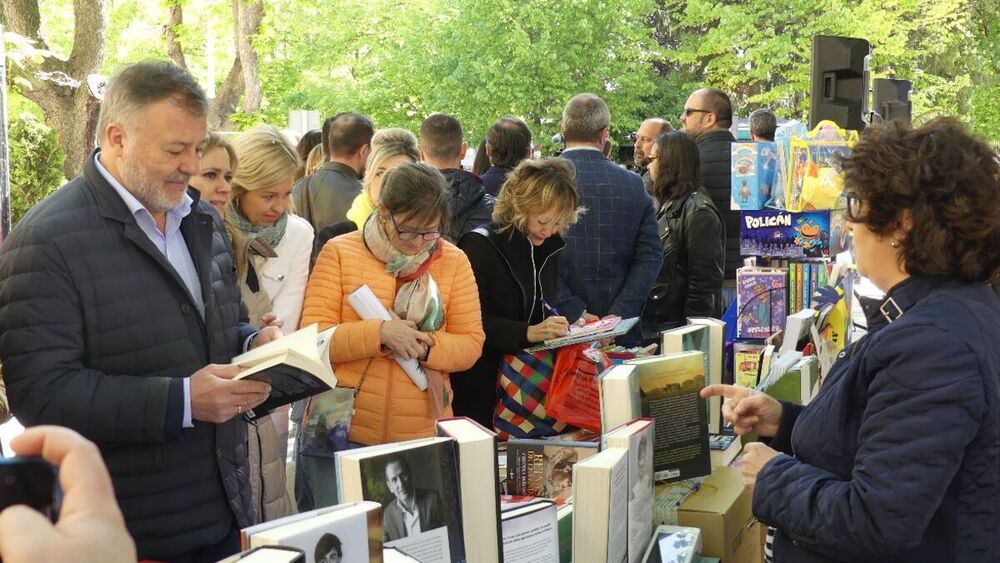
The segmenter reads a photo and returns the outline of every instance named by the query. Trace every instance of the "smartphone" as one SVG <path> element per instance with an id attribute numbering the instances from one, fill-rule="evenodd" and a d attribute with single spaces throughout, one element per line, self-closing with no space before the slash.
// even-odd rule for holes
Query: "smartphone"
<path id="1" fill-rule="evenodd" d="M 11 457 L 9 458 L 0 458 L 0 510 L 12 505 L 23 504 L 35 509 L 47 516 L 50 520 L 55 521 L 58 515 L 56 473 L 55 468 L 41 457 Z"/>

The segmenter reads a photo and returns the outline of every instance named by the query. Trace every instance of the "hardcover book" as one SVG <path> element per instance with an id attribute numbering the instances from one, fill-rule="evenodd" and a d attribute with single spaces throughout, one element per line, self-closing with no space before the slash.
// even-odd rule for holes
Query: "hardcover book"
<path id="1" fill-rule="evenodd" d="M 650 419 L 639 419 L 605 434 L 605 446 L 612 448 L 619 447 L 628 450 L 628 562 L 639 563 L 652 531 L 653 507 L 653 457 L 654 421 Z"/>
<path id="2" fill-rule="evenodd" d="M 370 500 L 382 505 L 385 546 L 396 548 L 425 563 L 458 563 L 466 561 L 459 474 L 455 439 L 436 437 L 336 452 L 338 487 L 341 499 L 347 501 Z"/>
<path id="3" fill-rule="evenodd" d="M 781 330 L 784 324 L 787 312 L 786 295 L 786 271 L 777 269 L 744 268 L 737 269 L 737 338 L 764 339 Z"/>
<path id="4" fill-rule="evenodd" d="M 344 563 L 363 563 L 382 562 L 382 510 L 380 504 L 373 502 L 356 502 L 319 509 L 274 520 L 244 529 L 241 533 L 244 546 L 252 549 L 267 546 L 286 546 L 300 550 L 305 554 L 305 563 L 319 563 L 327 559 L 330 554 L 336 554 Z"/>
<path id="5" fill-rule="evenodd" d="M 627 468 L 627 451 L 620 448 L 609 448 L 574 466 L 574 501 L 572 558 L 575 563 L 591 563 L 620 562 L 626 559 L 628 551 L 627 519 L 620 516 L 627 514 L 628 487 Z"/>
<path id="6" fill-rule="evenodd" d="M 512 439 L 507 442 L 508 493 L 514 495 L 526 495 L 548 499 L 563 501 L 568 500 L 572 494 L 573 465 L 597 453 L 599 444 L 594 442 L 575 442 L 523 439 Z"/>
<path id="7" fill-rule="evenodd" d="M 628 363 L 637 365 L 642 416 L 655 419 L 653 451 L 654 478 L 658 481 L 676 481 L 709 474 L 711 469 L 708 439 L 708 415 L 705 401 L 699 397 L 699 392 L 705 386 L 703 354 L 699 352 L 682 352 L 633 360 Z"/>

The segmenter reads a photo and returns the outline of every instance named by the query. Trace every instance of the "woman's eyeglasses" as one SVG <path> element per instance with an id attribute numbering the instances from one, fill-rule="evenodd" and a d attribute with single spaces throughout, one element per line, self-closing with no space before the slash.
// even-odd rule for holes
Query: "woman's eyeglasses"
<path id="1" fill-rule="evenodd" d="M 852 191 L 844 190 L 843 195 L 846 202 L 846 216 L 849 221 L 854 222 L 860 222 L 862 211 L 863 201 L 859 195 Z"/>
<path id="2" fill-rule="evenodd" d="M 443 235 L 439 230 L 423 232 L 402 230 L 390 212 L 389 216 L 394 226 L 398 238 L 403 241 L 413 241 L 419 238 L 425 241 L 432 241 L 439 238 Z"/>

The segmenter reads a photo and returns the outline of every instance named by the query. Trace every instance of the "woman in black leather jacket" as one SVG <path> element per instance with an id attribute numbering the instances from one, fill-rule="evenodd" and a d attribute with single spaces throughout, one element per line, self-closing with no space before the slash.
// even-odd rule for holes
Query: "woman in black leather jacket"
<path id="1" fill-rule="evenodd" d="M 721 291 L 724 267 L 724 245 L 725 233 L 719 212 L 701 183 L 698 147 L 686 132 L 676 131 L 662 134 L 656 140 L 648 156 L 653 195 L 657 206 L 657 217 L 663 254 L 663 265 L 646 305 L 642 320 L 644 341 L 657 341 L 660 331 L 683 324 L 688 316 L 718 317 L 722 314 Z"/>

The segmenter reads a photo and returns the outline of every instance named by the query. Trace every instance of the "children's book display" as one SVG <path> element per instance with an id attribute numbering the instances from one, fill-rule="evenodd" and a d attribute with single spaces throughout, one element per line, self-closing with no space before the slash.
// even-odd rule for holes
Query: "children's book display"
<path id="1" fill-rule="evenodd" d="M 731 210 L 756 210 L 763 209 L 772 196 L 777 168 L 778 148 L 775 142 L 757 142 L 753 143 L 733 143 L 731 155 Z"/>

